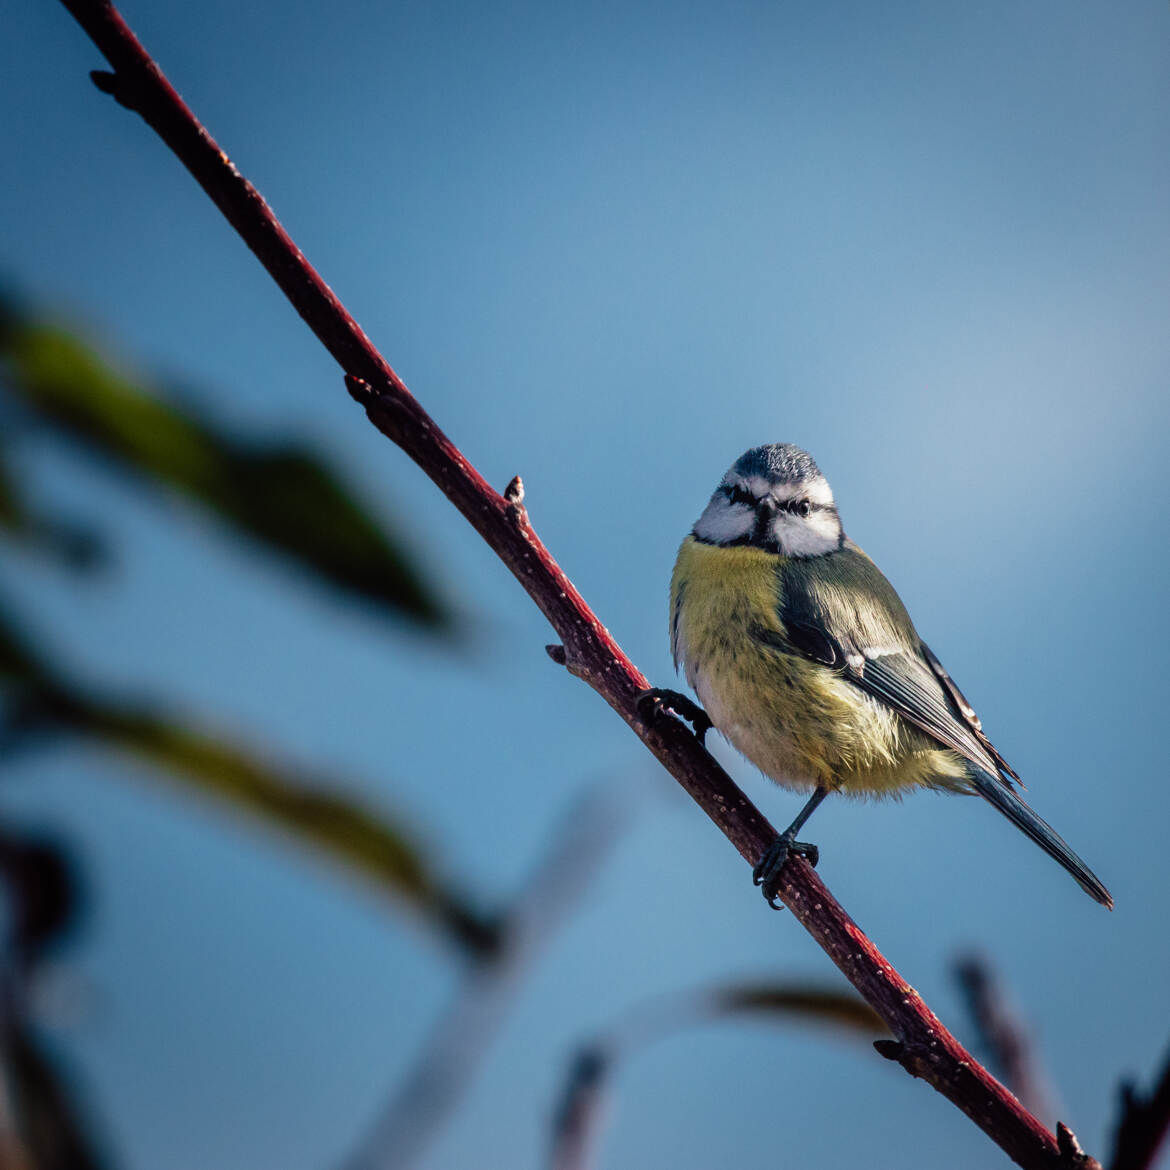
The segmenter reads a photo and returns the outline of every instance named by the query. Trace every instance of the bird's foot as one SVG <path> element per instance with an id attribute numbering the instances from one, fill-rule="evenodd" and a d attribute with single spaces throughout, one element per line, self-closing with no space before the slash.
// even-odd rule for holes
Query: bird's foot
<path id="1" fill-rule="evenodd" d="M 777 901 L 783 867 L 790 855 L 803 856 L 814 869 L 819 861 L 819 848 L 814 844 L 796 841 L 794 832 L 788 831 L 778 836 L 767 849 L 753 871 L 753 883 L 762 888 L 762 892 L 769 905 L 776 910 L 783 910 L 783 905 Z"/>
<path id="2" fill-rule="evenodd" d="M 658 715 L 661 710 L 670 710 L 691 724 L 695 735 L 699 742 L 705 746 L 705 735 L 713 727 L 713 723 L 703 708 L 684 694 L 670 689 L 660 688 L 652 688 L 639 692 L 636 698 L 637 707 L 643 719 L 651 723 Z"/>

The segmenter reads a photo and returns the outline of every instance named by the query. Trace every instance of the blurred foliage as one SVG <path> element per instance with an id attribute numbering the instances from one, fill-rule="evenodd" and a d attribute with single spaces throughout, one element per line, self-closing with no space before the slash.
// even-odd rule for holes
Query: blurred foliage
<path id="1" fill-rule="evenodd" d="M 24 310 L 11 296 L 0 296 L 0 383 L 16 403 L 54 433 L 65 436 L 151 486 L 168 488 L 200 504 L 235 532 L 283 556 L 335 586 L 405 617 L 430 630 L 451 632 L 453 618 L 436 589 L 400 541 L 353 496 L 319 455 L 302 446 L 246 440 L 229 434 L 187 408 L 181 409 L 121 374 L 92 347 L 52 321 Z M 25 539 L 40 537 L 75 554 L 86 549 L 83 533 L 35 519 L 28 510 L 9 473 L 0 472 L 0 525 Z"/>
<path id="2" fill-rule="evenodd" d="M 413 907 L 465 949 L 477 954 L 491 949 L 495 940 L 495 928 L 467 908 L 467 899 L 441 885 L 409 832 L 342 794 L 345 786 L 330 780 L 310 782 L 294 772 L 261 760 L 242 748 L 187 727 L 148 708 L 88 693 L 62 676 L 19 629 L 15 621 L 0 604 L 0 686 L 6 696 L 6 717 L 0 737 L 0 747 L 9 751 L 64 734 L 75 734 L 133 755 L 188 786 L 281 831 Z"/>
<path id="3" fill-rule="evenodd" d="M 51 321 L 26 312 L 10 297 L 0 296 L 0 535 L 77 570 L 98 566 L 108 551 L 104 535 L 76 522 L 43 513 L 29 499 L 10 455 L 28 433 L 66 440 L 154 490 L 177 493 L 213 514 L 229 530 L 299 566 L 327 585 L 364 599 L 433 633 L 452 634 L 453 616 L 399 541 L 349 491 L 321 457 L 305 447 L 248 441 L 229 435 L 191 410 L 170 404 L 113 368 L 95 349 Z M 406 829 L 344 794 L 344 786 L 327 777 L 311 778 L 187 725 L 150 705 L 131 702 L 73 681 L 0 598 L 0 755 L 77 736 L 151 764 L 144 774 L 163 776 L 281 833 L 406 905 L 456 945 L 461 954 L 482 958 L 495 952 L 499 930 L 435 876 L 420 845 Z M 0 892 L 4 896 L 0 956 L 0 1170 L 97 1170 L 104 1165 L 72 1079 L 29 1018 L 29 993 L 45 955 L 77 919 L 80 885 L 70 849 L 50 839 L 0 825 Z"/>

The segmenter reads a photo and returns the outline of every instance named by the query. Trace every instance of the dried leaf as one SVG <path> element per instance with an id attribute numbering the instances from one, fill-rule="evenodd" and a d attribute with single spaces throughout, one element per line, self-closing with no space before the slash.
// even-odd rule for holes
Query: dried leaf
<path id="1" fill-rule="evenodd" d="M 785 983 L 733 985 L 711 992 L 711 1001 L 716 1011 L 725 1014 L 756 1014 L 803 1018 L 812 1022 L 831 1024 L 868 1036 L 882 1036 L 889 1030 L 874 1010 L 863 1000 L 855 994 L 821 986 Z"/>

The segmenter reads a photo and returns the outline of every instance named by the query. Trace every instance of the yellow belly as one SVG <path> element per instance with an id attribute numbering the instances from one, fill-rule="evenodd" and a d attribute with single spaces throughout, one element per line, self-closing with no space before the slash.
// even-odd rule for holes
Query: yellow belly
<path id="1" fill-rule="evenodd" d="M 688 537 L 680 550 L 672 588 L 672 637 L 678 661 L 716 728 L 767 776 L 783 786 L 806 791 L 822 785 L 856 795 L 890 795 L 914 786 L 966 789 L 966 767 L 957 754 L 942 747 L 826 666 L 763 644 L 752 631 L 767 630 L 782 636 L 775 556 L 757 548 L 708 546 Z"/>

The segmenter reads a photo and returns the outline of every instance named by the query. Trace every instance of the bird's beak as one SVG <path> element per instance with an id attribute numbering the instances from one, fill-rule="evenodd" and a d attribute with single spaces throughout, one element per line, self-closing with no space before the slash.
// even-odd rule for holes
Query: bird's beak
<path id="1" fill-rule="evenodd" d="M 765 543 L 773 520 L 778 510 L 776 503 L 770 498 L 766 498 L 757 505 L 757 517 L 754 536 L 754 540 L 758 543 Z"/>

